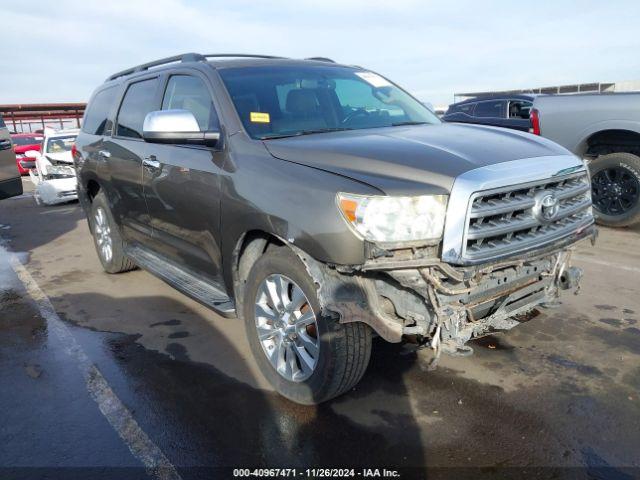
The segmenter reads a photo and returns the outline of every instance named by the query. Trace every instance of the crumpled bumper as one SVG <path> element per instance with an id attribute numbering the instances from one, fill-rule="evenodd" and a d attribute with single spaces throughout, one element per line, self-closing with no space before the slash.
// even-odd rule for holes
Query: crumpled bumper
<path id="1" fill-rule="evenodd" d="M 455 267 L 433 258 L 420 258 L 414 254 L 405 255 L 402 260 L 384 258 L 355 267 L 329 266 L 316 261 L 301 251 L 297 252 L 318 286 L 318 295 L 324 314 L 337 315 L 342 323 L 360 321 L 369 325 L 384 339 L 391 342 L 401 342 L 405 337 L 448 353 L 463 351 L 468 340 L 499 330 L 507 330 L 528 319 L 528 315 L 538 306 L 555 303 L 560 290 L 578 288 L 581 272 L 570 264 L 571 251 L 576 242 L 588 239 L 594 240 L 598 231 L 592 226 L 571 237 L 548 247 L 543 251 L 533 252 L 521 257 L 473 266 Z"/>

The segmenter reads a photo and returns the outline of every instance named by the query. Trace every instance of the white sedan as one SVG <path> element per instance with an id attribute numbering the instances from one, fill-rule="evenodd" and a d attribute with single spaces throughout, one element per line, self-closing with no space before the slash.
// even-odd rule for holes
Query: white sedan
<path id="1" fill-rule="evenodd" d="M 45 137 L 43 141 L 41 152 L 31 150 L 25 153 L 25 156 L 35 159 L 35 168 L 30 171 L 31 180 L 36 185 L 35 196 L 37 202 L 51 205 L 77 200 L 77 180 L 71 151 L 79 130 L 63 130 L 45 133 Z"/>

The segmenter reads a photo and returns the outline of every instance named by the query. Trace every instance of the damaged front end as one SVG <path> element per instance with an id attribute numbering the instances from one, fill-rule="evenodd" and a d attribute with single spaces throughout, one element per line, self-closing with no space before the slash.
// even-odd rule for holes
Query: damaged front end
<path id="1" fill-rule="evenodd" d="M 71 201 L 77 199 L 77 182 L 76 173 L 74 167 L 65 162 L 52 162 L 47 159 L 39 159 L 36 164 L 37 168 L 30 170 L 29 174 L 32 182 L 36 187 L 34 195 L 37 202 L 47 205 L 52 205 Z"/>
<path id="2" fill-rule="evenodd" d="M 363 264 L 347 266 L 322 264 L 298 252 L 318 285 L 320 303 L 326 312 L 335 312 L 342 322 L 360 321 L 369 325 L 384 339 L 391 342 L 410 341 L 435 349 L 437 359 L 441 352 L 456 355 L 470 354 L 473 350 L 465 344 L 470 340 L 497 331 L 508 330 L 528 319 L 536 307 L 556 304 L 560 290 L 578 289 L 582 271 L 570 265 L 571 250 L 579 241 L 590 239 L 594 242 L 597 234 L 591 209 L 590 180 L 584 166 L 571 157 L 538 159 L 532 168 L 530 161 L 517 161 L 505 166 L 472 170 L 457 178 L 451 191 L 442 241 L 438 244 L 409 246 L 365 242 L 365 260 Z"/>
<path id="3" fill-rule="evenodd" d="M 359 321 L 370 325 L 381 337 L 390 342 L 406 341 L 433 348 L 437 359 L 442 352 L 453 355 L 466 355 L 473 352 L 466 342 L 496 331 L 508 330 L 529 319 L 537 307 L 556 304 L 560 290 L 578 290 L 582 271 L 570 265 L 571 251 L 576 239 L 569 245 L 558 245 L 518 259 L 486 263 L 474 266 L 457 267 L 442 262 L 431 256 L 434 252 L 429 248 L 399 250 L 391 253 L 391 257 L 367 261 L 360 267 L 329 266 L 298 252 L 318 286 L 319 299 L 325 314 L 338 315 L 342 323 Z M 595 240 L 596 230 L 592 227 L 580 233 L 580 238 Z"/>

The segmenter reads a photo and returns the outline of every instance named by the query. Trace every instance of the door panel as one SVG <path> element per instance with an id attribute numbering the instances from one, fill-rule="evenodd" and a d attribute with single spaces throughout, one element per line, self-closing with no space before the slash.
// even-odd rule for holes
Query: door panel
<path id="1" fill-rule="evenodd" d="M 6 129 L 0 117 L 0 199 L 3 199 L 23 194 L 21 178 L 17 168 L 16 159 L 11 139 L 7 127 Z"/>
<path id="2" fill-rule="evenodd" d="M 109 195 L 113 215 L 118 223 L 122 226 L 122 233 L 126 240 L 138 240 L 143 241 L 152 234 L 148 212 L 144 197 L 142 181 L 142 160 L 146 154 L 147 145 L 144 141 L 129 140 L 118 138 L 105 139 L 104 150 L 110 155 L 106 157 L 98 152 L 101 161 L 107 162 L 110 177 L 109 188 L 112 190 Z"/>
<path id="3" fill-rule="evenodd" d="M 221 279 L 221 260 L 219 240 L 220 205 L 220 167 L 223 161 L 223 154 L 206 148 L 173 146 L 147 143 L 147 160 L 143 169 L 144 194 L 153 230 L 153 248 L 168 259 L 185 266 L 194 272 L 216 280 Z"/>

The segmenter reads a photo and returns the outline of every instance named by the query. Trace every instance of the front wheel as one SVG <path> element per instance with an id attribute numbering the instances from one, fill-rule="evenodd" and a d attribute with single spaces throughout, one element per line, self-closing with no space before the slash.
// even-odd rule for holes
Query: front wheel
<path id="1" fill-rule="evenodd" d="M 342 394 L 357 384 L 366 370 L 371 352 L 371 329 L 363 323 L 340 324 L 336 319 L 322 314 L 316 291 L 316 286 L 302 262 L 295 253 L 286 247 L 278 247 L 267 251 L 253 266 L 246 281 L 243 311 L 247 335 L 254 356 L 262 372 L 279 393 L 293 401 L 303 404 L 317 404 Z"/>
<path id="2" fill-rule="evenodd" d="M 592 181 L 592 195 L 595 218 L 598 224 L 613 227 L 624 227 L 640 222 L 640 157 L 630 153 L 618 152 L 599 156 L 589 164 Z"/>

